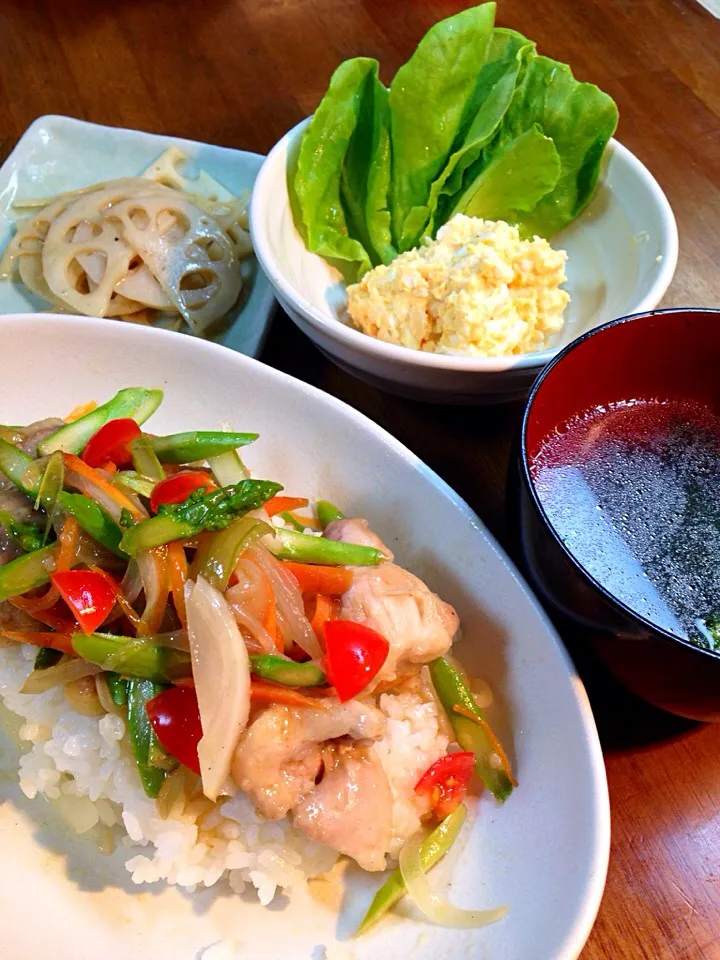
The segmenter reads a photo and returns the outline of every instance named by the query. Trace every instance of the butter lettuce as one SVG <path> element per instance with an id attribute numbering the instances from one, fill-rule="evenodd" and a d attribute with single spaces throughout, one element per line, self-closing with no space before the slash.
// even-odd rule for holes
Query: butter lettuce
<path id="1" fill-rule="evenodd" d="M 597 186 L 603 153 L 617 125 L 617 109 L 611 98 L 592 84 L 577 82 L 568 66 L 538 55 L 534 43 L 512 29 L 494 28 L 495 3 L 484 3 L 437 24 L 427 33 L 408 62 L 399 69 L 388 90 L 378 78 L 378 62 L 364 57 L 344 62 L 336 71 L 287 171 L 294 219 L 308 247 L 339 267 L 348 281 L 358 279 L 375 264 L 391 262 L 398 253 L 416 246 L 456 213 L 516 223 L 523 234 L 550 237 L 572 222 L 590 202 Z"/>

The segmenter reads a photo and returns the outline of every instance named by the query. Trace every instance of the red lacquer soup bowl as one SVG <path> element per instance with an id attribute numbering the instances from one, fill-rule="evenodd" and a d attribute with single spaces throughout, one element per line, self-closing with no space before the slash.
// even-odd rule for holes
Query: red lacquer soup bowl
<path id="1" fill-rule="evenodd" d="M 586 626 L 599 654 L 619 680 L 651 703 L 688 718 L 720 721 L 720 310 L 687 309 L 657 311 L 623 318 L 596 329 L 569 345 L 541 374 L 531 392 L 524 414 L 515 470 L 520 546 L 525 572 L 542 598 L 567 617 Z"/>

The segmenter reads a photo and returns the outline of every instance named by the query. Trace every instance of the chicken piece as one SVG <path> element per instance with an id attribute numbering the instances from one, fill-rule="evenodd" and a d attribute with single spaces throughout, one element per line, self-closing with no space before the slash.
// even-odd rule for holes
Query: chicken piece
<path id="1" fill-rule="evenodd" d="M 294 808 L 293 823 L 312 839 L 323 843 L 356 860 L 363 869 L 370 871 L 382 871 L 386 866 L 385 855 L 391 842 L 393 801 L 389 782 L 380 762 L 361 746 L 344 744 L 335 748 L 336 761 L 334 767 L 327 769 L 322 781 Z"/>
<path id="2" fill-rule="evenodd" d="M 369 527 L 368 521 L 362 518 L 347 518 L 333 521 L 327 526 L 323 535 L 328 539 L 341 542 L 357 544 L 376 548 L 385 554 L 391 562 L 394 558 L 393 553 Z"/>
<path id="3" fill-rule="evenodd" d="M 242 735 L 235 752 L 232 767 L 233 778 L 239 787 L 252 798 L 259 812 L 268 819 L 281 819 L 312 790 L 322 769 L 322 746 L 326 741 L 348 736 L 354 739 L 377 739 L 383 734 L 384 716 L 371 705 L 354 700 L 343 704 L 336 704 L 326 710 L 313 710 L 275 705 L 262 712 Z"/>
<path id="4" fill-rule="evenodd" d="M 397 677 L 405 665 L 427 663 L 447 652 L 459 625 L 459 619 L 453 607 L 438 597 L 418 577 L 389 561 L 374 567 L 353 567 L 353 584 L 341 598 L 341 618 L 365 624 L 385 637 L 391 646 L 386 662 L 374 680 L 374 684 Z M 325 534 L 330 539 L 375 546 L 389 553 L 386 547 L 367 526 L 367 521 L 357 518 L 333 521 L 326 529 Z"/>

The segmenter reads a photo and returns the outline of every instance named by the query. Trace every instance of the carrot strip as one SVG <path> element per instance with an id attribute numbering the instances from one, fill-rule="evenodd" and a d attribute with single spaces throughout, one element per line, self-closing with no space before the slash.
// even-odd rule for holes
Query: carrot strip
<path id="1" fill-rule="evenodd" d="M 326 622 L 334 617 L 335 611 L 335 602 L 329 597 L 322 594 L 318 594 L 315 599 L 315 608 L 311 618 L 310 617 L 311 626 L 317 637 L 322 642 L 324 638 L 324 627 Z"/>
<path id="2" fill-rule="evenodd" d="M 59 572 L 71 569 L 77 550 L 80 530 L 77 522 L 74 517 L 68 516 L 65 521 L 61 530 L 58 538 L 60 546 L 57 556 L 56 565 L 56 572 Z"/>
<path id="3" fill-rule="evenodd" d="M 103 471 L 107 473 L 112 476 L 117 472 L 117 466 L 112 460 L 108 460 L 102 467 Z"/>
<path id="4" fill-rule="evenodd" d="M 274 597 L 271 593 L 265 617 L 263 621 L 263 625 L 274 642 L 275 648 L 279 653 L 284 653 L 284 640 L 281 633 L 278 628 L 276 605 Z"/>
<path id="5" fill-rule="evenodd" d="M 290 706 L 309 707 L 313 709 L 328 709 L 328 705 L 319 698 L 314 698 L 300 692 L 293 688 L 288 687 L 265 680 L 251 677 L 251 700 L 255 703 L 265 703 L 269 704 L 278 703 Z"/>
<path id="6" fill-rule="evenodd" d="M 169 571 L 170 587 L 177 614 L 183 626 L 187 624 L 184 590 L 188 575 L 188 564 L 184 548 L 179 541 L 173 541 L 167 545 L 167 555 Z"/>
<path id="7" fill-rule="evenodd" d="M 86 403 L 77 405 L 67 416 L 65 419 L 66 423 L 74 422 L 97 408 L 97 404 L 94 400 Z"/>
<path id="8" fill-rule="evenodd" d="M 266 513 L 271 517 L 280 513 L 308 506 L 310 502 L 305 498 L 301 498 L 285 496 L 273 496 L 264 506 Z"/>
<path id="9" fill-rule="evenodd" d="M 289 515 L 303 526 L 312 528 L 318 530 L 322 530 L 322 524 L 314 517 L 299 515 L 291 511 L 288 511 Z"/>
<path id="10" fill-rule="evenodd" d="M 347 567 L 339 567 L 299 563 L 292 561 L 285 561 L 282 568 L 293 574 L 300 588 L 303 593 L 318 594 L 337 596 L 346 592 L 351 587 L 353 574 Z"/>
<path id="11" fill-rule="evenodd" d="M 519 785 L 513 775 L 509 760 L 502 745 L 485 719 L 476 714 L 459 704 L 453 704 L 453 711 L 474 722 L 482 728 L 486 734 L 495 752 L 499 758 L 503 768 L 513 786 L 517 787 Z"/>
<path id="12" fill-rule="evenodd" d="M 101 488 L 106 495 L 112 499 L 118 508 L 128 510 L 135 520 L 142 520 L 147 519 L 147 515 L 137 507 L 135 503 L 126 496 L 97 470 L 88 466 L 83 460 L 72 454 L 64 453 L 64 459 L 67 468 L 89 480 Z"/>
<path id="13" fill-rule="evenodd" d="M 37 614 L 54 606 L 60 597 L 59 591 L 51 584 L 41 596 L 29 597 L 17 596 L 10 599 L 10 603 L 14 606 L 26 612 L 37 619 L 40 619 Z"/>
<path id="14" fill-rule="evenodd" d="M 26 643 L 41 647 L 48 647 L 63 653 L 76 656 L 75 650 L 72 646 L 71 635 L 67 633 L 49 632 L 41 632 L 7 631 L 3 630 L 0 635 L 5 638 L 18 643 Z"/>
<path id="15" fill-rule="evenodd" d="M 71 633 L 78 629 L 76 625 L 69 617 L 60 615 L 51 609 L 37 609 L 31 615 L 34 619 L 58 632 L 65 633 Z M 16 602 L 23 599 L 19 597 L 9 598 L 10 604 L 27 612 L 27 608 L 23 604 Z"/>

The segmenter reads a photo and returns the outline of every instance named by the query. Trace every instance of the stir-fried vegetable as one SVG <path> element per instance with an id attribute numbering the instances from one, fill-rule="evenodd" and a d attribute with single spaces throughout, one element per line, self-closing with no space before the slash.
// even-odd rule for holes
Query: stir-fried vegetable
<path id="1" fill-rule="evenodd" d="M 73 657 L 64 657 L 56 665 L 39 670 L 33 670 L 25 681 L 19 692 L 23 694 L 38 694 L 62 685 L 68 684 L 88 676 L 93 676 L 101 671 L 96 665 L 88 663 Z"/>
<path id="2" fill-rule="evenodd" d="M 166 475 L 163 467 L 159 460 L 149 437 L 141 435 L 131 441 L 129 448 L 134 469 L 140 475 L 155 481 L 163 481 Z"/>
<path id="3" fill-rule="evenodd" d="M 193 492 L 197 490 L 212 491 L 215 487 L 208 473 L 204 471 L 183 471 L 159 482 L 152 490 L 150 496 L 150 505 L 153 512 L 157 513 L 161 505 L 184 503 Z"/>
<path id="4" fill-rule="evenodd" d="M 344 567 L 304 564 L 287 561 L 282 566 L 295 577 L 302 592 L 309 594 L 322 594 L 332 596 L 339 596 L 346 592 L 351 586 L 353 579 L 352 571 Z"/>
<path id="5" fill-rule="evenodd" d="M 35 524 L 31 522 L 23 522 L 15 521 L 10 512 L 6 510 L 0 510 L 0 524 L 8 535 L 24 552 L 31 552 L 41 548 L 44 544 L 44 536 L 42 530 Z"/>
<path id="6" fill-rule="evenodd" d="M 279 495 L 274 497 L 265 504 L 265 510 L 269 517 L 276 515 L 282 515 L 287 512 L 309 506 L 309 501 L 305 498 L 283 496 Z"/>
<path id="7" fill-rule="evenodd" d="M 57 450 L 78 454 L 83 449 L 93 435 L 108 421 L 123 418 L 132 418 L 138 424 L 144 423 L 159 406 L 163 398 L 163 392 L 159 390 L 149 390 L 142 388 L 128 388 L 120 391 L 108 402 L 95 408 L 84 416 L 62 427 L 38 445 L 38 450 L 41 455 L 47 455 Z"/>
<path id="8" fill-rule="evenodd" d="M 502 765 L 503 754 L 498 752 L 499 743 L 492 733 L 470 690 L 460 675 L 445 658 L 439 658 L 429 664 L 430 675 L 435 689 L 453 727 L 458 743 L 465 749 L 474 753 L 476 771 L 484 783 L 499 802 L 503 802 L 511 793 L 515 783 L 510 770 Z"/>
<path id="9" fill-rule="evenodd" d="M 158 515 L 129 528 L 123 536 L 120 547 L 132 557 L 141 551 L 164 544 L 176 539 L 185 539 L 196 535 L 204 530 L 215 531 L 222 530 L 236 519 L 261 506 L 280 489 L 281 485 L 271 481 L 244 480 L 237 484 L 207 493 L 202 490 L 196 490 L 182 503 L 160 505 Z"/>
<path id="10" fill-rule="evenodd" d="M 294 531 L 276 528 L 274 539 L 268 542 L 268 549 L 280 559 L 309 564 L 361 566 L 373 566 L 388 560 L 383 552 L 373 547 L 346 542 L 336 541 Z"/>
<path id="11" fill-rule="evenodd" d="M 223 454 L 209 458 L 208 464 L 219 486 L 224 487 L 230 486 L 250 477 L 250 474 L 236 449 Z"/>
<path id="12" fill-rule="evenodd" d="M 115 605 L 118 591 L 117 586 L 108 574 L 88 570 L 68 570 L 54 573 L 51 578 L 53 584 L 69 607 L 84 633 L 91 634 L 105 621 Z"/>
<path id="13" fill-rule="evenodd" d="M 167 464 L 181 464 L 192 463 L 218 457 L 255 441 L 259 435 L 254 433 L 235 433 L 215 431 L 194 431 L 164 436 L 150 438 L 150 442 L 159 460 Z"/>
<path id="14" fill-rule="evenodd" d="M 454 811 L 464 799 L 475 766 L 475 754 L 468 751 L 463 751 L 445 755 L 432 764 L 415 785 L 415 792 L 430 798 L 433 811 L 442 819 Z"/>
<path id="15" fill-rule="evenodd" d="M 129 470 L 118 472 L 113 479 L 115 485 L 122 486 L 136 494 L 150 498 L 157 483 L 153 481 L 135 471 Z"/>
<path id="16" fill-rule="evenodd" d="M 48 647 L 41 647 L 35 657 L 34 666 L 34 670 L 40 670 L 47 669 L 55 665 L 59 662 L 63 655 L 61 651 Z"/>
<path id="17" fill-rule="evenodd" d="M 441 898 L 431 887 L 424 868 L 422 851 L 424 842 L 423 834 L 419 834 L 405 843 L 400 852 L 399 859 L 399 867 L 408 894 L 414 903 L 428 919 L 440 925 L 458 928 L 475 928 L 492 924 L 503 918 L 508 913 L 508 907 L 503 907 L 487 910 L 467 910 L 459 908 Z"/>
<path id="18" fill-rule="evenodd" d="M 186 603 L 189 643 L 192 656 L 193 675 L 204 736 L 198 746 L 203 792 L 211 800 L 216 800 L 229 775 L 232 757 L 238 739 L 248 722 L 250 706 L 250 669 L 247 649 L 227 602 L 219 592 L 201 578 L 194 584 L 189 581 L 186 587 Z"/>
<path id="19" fill-rule="evenodd" d="M 423 871 L 428 872 L 448 852 L 458 835 L 466 817 L 466 808 L 461 805 L 448 816 L 423 840 L 420 850 L 420 860 Z M 362 922 L 355 935 L 359 936 L 373 927 L 407 892 L 405 883 L 400 869 L 396 869 L 377 892 Z"/>
<path id="20" fill-rule="evenodd" d="M 58 505 L 78 522 L 79 526 L 96 541 L 118 556 L 123 557 L 127 556 L 120 548 L 123 531 L 107 512 L 93 500 L 81 494 L 75 494 L 63 491 L 58 496 Z"/>
<path id="21" fill-rule="evenodd" d="M 209 542 L 205 550 L 199 551 L 200 559 L 196 573 L 218 590 L 224 592 L 227 588 L 229 579 L 241 554 L 255 541 L 272 531 L 269 525 L 252 517 L 245 516 L 233 522 L 226 529 L 215 534 Z"/>
<path id="22" fill-rule="evenodd" d="M 164 687 L 149 680 L 133 679 L 128 682 L 127 693 L 127 709 L 129 737 L 145 793 L 152 798 L 156 797 L 166 777 L 166 771 L 150 763 L 152 749 L 158 742 L 146 710 L 147 704 L 163 691 Z"/>
<path id="23" fill-rule="evenodd" d="M 326 676 L 321 669 L 311 662 L 299 663 L 283 657 L 274 655 L 250 655 L 250 662 L 251 671 L 255 675 L 278 684 L 291 687 L 314 687 L 322 685 L 327 682 Z"/>
<path id="24" fill-rule="evenodd" d="M 136 640 L 126 637 L 102 633 L 92 633 L 88 634 L 75 632 L 72 636 L 72 648 L 77 655 L 108 670 L 117 671 L 126 676 L 163 683 L 170 683 L 191 673 L 190 655 L 186 651 L 163 645 L 163 638 L 155 636 L 145 636 Z"/>
<path id="25" fill-rule="evenodd" d="M 341 702 L 351 699 L 364 690 L 379 672 L 388 656 L 389 643 L 381 634 L 365 625 L 345 620 L 330 620 L 325 624 L 324 629 L 328 675 L 330 682 L 335 688 Z"/>
<path id="26" fill-rule="evenodd" d="M 75 653 L 72 644 L 70 634 L 54 631 L 17 631 L 1 630 L 0 636 L 17 643 L 25 643 L 43 648 L 49 648 L 62 653 L 71 655 Z"/>
<path id="27" fill-rule="evenodd" d="M 63 489 L 64 479 L 64 462 L 61 453 L 55 452 L 49 457 L 39 484 L 35 505 L 35 510 L 42 508 L 46 515 L 46 521 L 43 544 L 47 542 L 58 498 Z"/>
<path id="28" fill-rule="evenodd" d="M 324 530 L 332 521 L 345 519 L 345 515 L 335 505 L 328 501 L 324 500 L 319 500 L 316 504 L 316 514 Z"/>
<path id="29" fill-rule="evenodd" d="M 36 496 L 39 482 L 39 476 L 35 476 L 35 485 L 26 475 L 29 469 L 33 467 L 35 462 L 31 457 L 14 445 L 0 438 L 0 470 L 24 493 L 29 496 Z"/>
<path id="30" fill-rule="evenodd" d="M 56 567 L 57 544 L 53 543 L 18 558 L 0 568 L 0 601 L 24 594 L 48 582 Z"/>
<path id="31" fill-rule="evenodd" d="M 127 705 L 127 697 L 129 680 L 114 672 L 106 672 L 104 675 L 111 698 L 116 705 L 121 707 Z"/>
<path id="32" fill-rule="evenodd" d="M 149 720 L 158 739 L 168 753 L 194 772 L 200 775 L 200 765 L 198 757 L 198 746 L 203 734 L 197 697 L 193 687 L 175 686 L 164 690 L 147 702 L 146 709 Z"/>
<path id="33" fill-rule="evenodd" d="M 106 423 L 95 433 L 89 439 L 82 453 L 82 459 L 90 466 L 95 468 L 103 466 L 109 462 L 119 466 L 129 463 L 131 459 L 130 443 L 141 436 L 140 426 L 131 418 L 112 419 Z"/>

